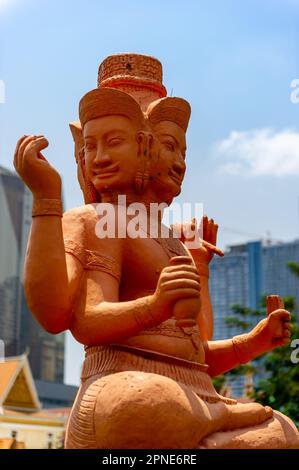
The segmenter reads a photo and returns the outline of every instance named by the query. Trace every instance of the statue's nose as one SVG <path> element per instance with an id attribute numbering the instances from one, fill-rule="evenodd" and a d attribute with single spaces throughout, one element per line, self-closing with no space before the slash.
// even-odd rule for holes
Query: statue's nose
<path id="1" fill-rule="evenodd" d="M 98 167 L 103 168 L 111 164 L 111 159 L 108 153 L 103 150 L 104 149 L 99 148 L 96 155 L 94 162 Z"/>
<path id="2" fill-rule="evenodd" d="M 183 159 L 181 157 L 181 159 L 174 161 L 173 166 L 173 171 L 174 171 L 180 176 L 184 175 L 186 169 L 186 165 Z"/>

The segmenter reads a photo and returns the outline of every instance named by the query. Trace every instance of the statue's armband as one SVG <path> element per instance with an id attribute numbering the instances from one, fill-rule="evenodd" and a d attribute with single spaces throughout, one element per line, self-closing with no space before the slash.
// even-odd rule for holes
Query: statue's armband
<path id="1" fill-rule="evenodd" d="M 119 283 L 121 276 L 121 268 L 118 262 L 111 257 L 103 254 L 99 251 L 89 250 L 86 249 L 80 244 L 71 239 L 64 239 L 65 248 L 65 252 L 71 254 L 80 261 L 82 265 L 85 270 L 100 271 L 109 274 L 115 278 Z"/>

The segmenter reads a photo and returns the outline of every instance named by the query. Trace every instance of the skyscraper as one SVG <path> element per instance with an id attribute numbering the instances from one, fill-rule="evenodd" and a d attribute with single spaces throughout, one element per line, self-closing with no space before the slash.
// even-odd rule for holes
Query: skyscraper
<path id="1" fill-rule="evenodd" d="M 62 382 L 64 367 L 64 335 L 51 335 L 44 332 L 34 319 L 28 308 L 26 301 L 22 284 L 22 275 L 24 258 L 31 221 L 31 211 L 32 203 L 31 194 L 21 180 L 15 173 L 0 166 L 0 337 L 4 342 L 6 356 L 18 355 L 29 349 L 29 358 L 34 378 L 44 380 Z"/>
<path id="2" fill-rule="evenodd" d="M 16 175 L 0 166 L 0 257 L 0 337 L 5 341 L 5 351 L 6 355 L 14 355 L 20 352 L 21 305 L 22 292 L 21 281 L 21 273 L 22 259 L 24 251 L 24 240 L 28 233 L 25 218 L 25 209 L 26 191 L 24 185 Z"/>
<path id="3" fill-rule="evenodd" d="M 225 258 L 214 258 L 211 264 L 210 273 L 210 287 L 211 297 L 214 313 L 214 339 L 224 339 L 240 333 L 240 328 L 234 327 L 230 327 L 226 324 L 225 319 L 233 314 L 232 310 L 232 306 L 236 304 L 254 309 L 258 308 L 261 297 L 263 293 L 262 280 L 262 250 L 260 242 L 252 242 L 242 245 L 232 246 L 225 254 Z"/>
<path id="4" fill-rule="evenodd" d="M 299 305 L 299 284 L 298 280 L 287 267 L 287 261 L 294 261 L 299 264 L 299 239 L 291 242 L 263 246 L 260 241 L 250 242 L 246 244 L 230 247 L 223 258 L 214 258 L 211 264 L 210 273 L 210 283 L 211 297 L 214 314 L 214 340 L 228 338 L 243 332 L 241 328 L 228 326 L 225 319 L 233 315 L 232 306 L 236 304 L 258 310 L 262 296 L 274 294 L 295 297 L 297 305 Z M 238 379 L 232 384 L 233 394 L 241 395 L 244 383 L 243 379 Z"/>
<path id="5" fill-rule="evenodd" d="M 294 261 L 299 264 L 299 240 L 294 240 L 296 241 L 282 243 L 263 247 L 262 252 L 263 265 L 262 280 L 263 290 L 265 294 L 269 294 L 274 293 L 283 296 L 291 296 L 295 297 L 297 305 L 299 305 L 299 284 L 298 279 L 295 275 L 291 273 L 287 266 L 287 262 Z"/>

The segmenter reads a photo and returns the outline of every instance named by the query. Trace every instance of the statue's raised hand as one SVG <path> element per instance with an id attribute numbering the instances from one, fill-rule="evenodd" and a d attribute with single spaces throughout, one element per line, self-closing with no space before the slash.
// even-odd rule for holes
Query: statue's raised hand
<path id="1" fill-rule="evenodd" d="M 192 255 L 193 258 L 196 263 L 200 263 L 209 264 L 215 253 L 222 257 L 225 254 L 218 248 L 216 248 L 218 226 L 213 219 L 209 219 L 205 214 L 198 229 L 197 222 L 194 217 L 191 222 L 180 224 L 174 224 L 173 229 L 176 234 L 187 247 Z"/>
<path id="2" fill-rule="evenodd" d="M 277 347 L 290 343 L 291 329 L 291 316 L 289 312 L 283 309 L 279 309 L 270 313 L 265 319 L 261 320 L 249 334 L 252 338 L 253 344 L 256 350 L 261 354 L 272 350 Z"/>
<path id="3" fill-rule="evenodd" d="M 14 156 L 14 166 L 17 172 L 31 191 L 35 198 L 60 199 L 61 197 L 61 178 L 58 172 L 49 163 L 42 154 L 41 151 L 48 146 L 48 140 L 43 136 L 34 136 L 24 136 L 18 141 Z"/>

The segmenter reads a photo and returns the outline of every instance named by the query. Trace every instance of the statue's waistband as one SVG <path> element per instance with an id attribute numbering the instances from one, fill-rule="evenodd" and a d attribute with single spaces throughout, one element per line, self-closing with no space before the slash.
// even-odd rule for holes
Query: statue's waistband
<path id="1" fill-rule="evenodd" d="M 83 365 L 81 376 L 82 383 L 94 376 L 100 378 L 112 374 L 121 372 L 136 371 L 161 375 L 169 378 L 190 388 L 200 397 L 205 401 L 214 403 L 220 401 L 230 404 L 236 404 L 235 400 L 219 395 L 213 385 L 211 378 L 207 373 L 208 365 L 189 361 L 179 358 L 170 356 L 152 351 L 145 350 L 125 345 L 115 345 L 85 347 L 86 355 Z"/>

